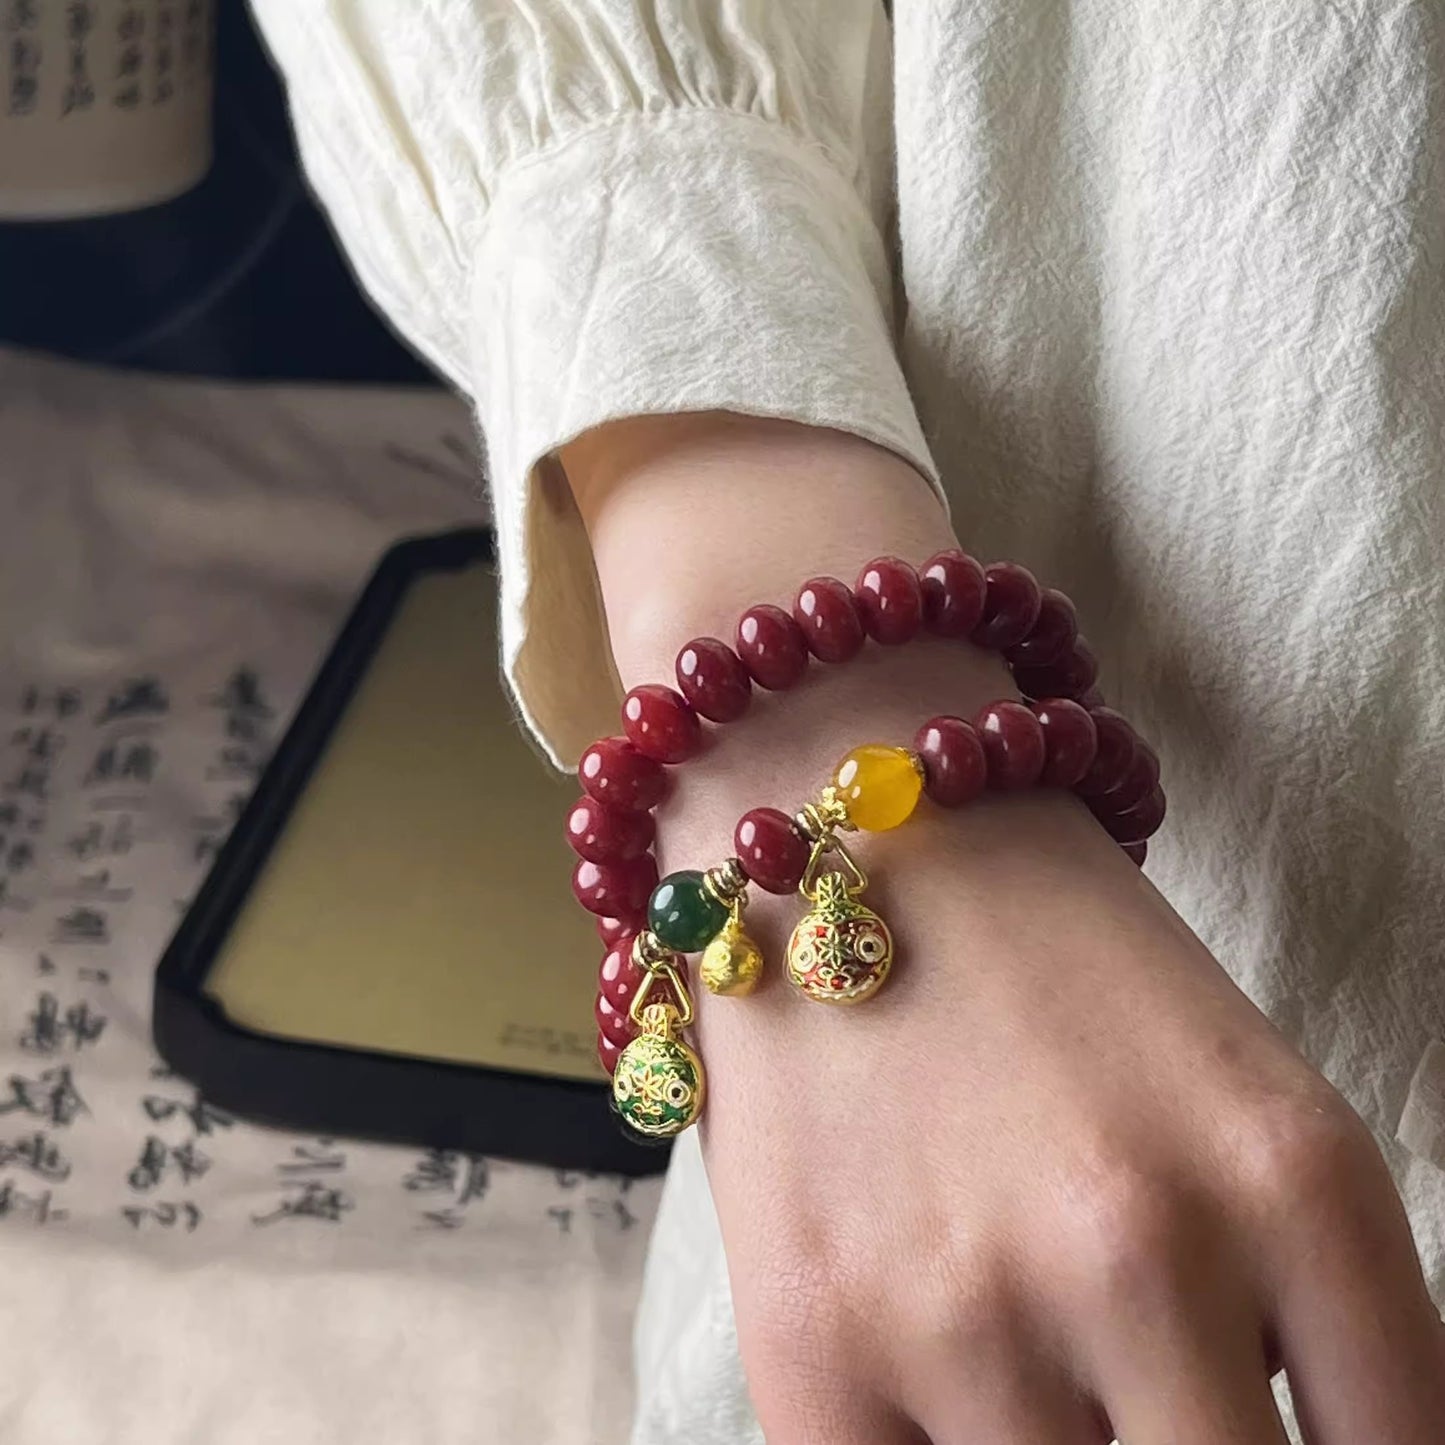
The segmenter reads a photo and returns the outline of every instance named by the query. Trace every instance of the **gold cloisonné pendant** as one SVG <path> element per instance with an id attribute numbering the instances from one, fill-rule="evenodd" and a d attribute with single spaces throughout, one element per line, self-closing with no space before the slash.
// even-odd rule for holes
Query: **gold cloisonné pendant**
<path id="1" fill-rule="evenodd" d="M 813 906 L 794 929 L 788 945 L 786 970 L 789 980 L 809 998 L 826 1003 L 853 1004 L 871 997 L 887 980 L 895 953 L 892 936 L 883 919 L 856 899 L 862 883 L 851 883 L 845 873 L 831 871 L 819 874 L 808 896 Z"/>
<path id="2" fill-rule="evenodd" d="M 671 1002 L 646 1005 L 641 1012 L 641 1032 L 623 1050 L 613 1071 L 612 1094 L 615 1110 L 629 1128 L 649 1139 L 673 1138 L 694 1123 L 702 1111 L 705 1093 L 705 1073 L 699 1056 L 681 1037 L 681 1017 Z"/>

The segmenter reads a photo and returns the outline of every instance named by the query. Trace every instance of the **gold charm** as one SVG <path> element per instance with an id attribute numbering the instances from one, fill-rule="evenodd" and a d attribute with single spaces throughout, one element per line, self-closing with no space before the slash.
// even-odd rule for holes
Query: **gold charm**
<path id="1" fill-rule="evenodd" d="M 642 1032 L 621 1052 L 613 1074 L 612 1097 L 617 1113 L 631 1129 L 651 1140 L 675 1137 L 697 1120 L 704 1104 L 705 1076 L 701 1058 L 681 1038 L 681 1016 L 670 1002 L 647 1005 L 641 1011 Z"/>
<path id="2" fill-rule="evenodd" d="M 763 956 L 758 946 L 745 931 L 742 922 L 740 901 L 734 901 L 727 921 L 703 952 L 699 968 L 699 975 L 705 987 L 714 994 L 741 997 L 752 993 L 759 980 L 764 964 Z"/>
<path id="3" fill-rule="evenodd" d="M 881 917 L 857 900 L 868 880 L 853 858 L 828 830 L 817 837 L 800 891 L 813 905 L 794 930 L 788 945 L 786 970 L 789 980 L 808 998 L 825 1003 L 853 1004 L 871 997 L 887 979 L 893 963 L 894 947 L 892 935 Z M 828 853 L 835 854 L 843 868 L 822 872 L 819 864 Z"/>

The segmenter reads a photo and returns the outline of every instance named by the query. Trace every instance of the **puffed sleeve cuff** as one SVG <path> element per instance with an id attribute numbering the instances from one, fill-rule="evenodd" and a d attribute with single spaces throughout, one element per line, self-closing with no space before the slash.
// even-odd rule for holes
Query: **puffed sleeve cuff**
<path id="1" fill-rule="evenodd" d="M 632 416 L 720 409 L 854 432 L 903 456 L 938 489 L 936 474 L 896 357 L 887 254 L 875 221 L 845 173 L 821 147 L 782 125 L 747 114 L 701 109 L 619 117 L 510 166 L 498 181 L 473 265 L 468 315 L 471 378 L 487 444 L 502 579 L 501 628 L 504 666 L 518 706 L 554 762 L 570 767 L 592 737 L 617 729 L 617 690 L 588 542 L 554 455 L 563 444 L 603 422 Z"/>

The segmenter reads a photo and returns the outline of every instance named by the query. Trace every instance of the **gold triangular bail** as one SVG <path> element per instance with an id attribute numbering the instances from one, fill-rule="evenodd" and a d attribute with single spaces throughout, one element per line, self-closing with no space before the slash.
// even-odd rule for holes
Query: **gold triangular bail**
<path id="1" fill-rule="evenodd" d="M 824 877 L 833 876 L 842 878 L 848 896 L 855 897 L 867 888 L 867 877 L 846 846 L 834 836 L 825 834 L 814 843 L 800 886 L 800 893 L 810 901 L 816 900 L 820 883 Z M 831 866 L 835 860 L 842 865 L 841 869 L 835 866 L 823 867 L 825 857 Z"/>

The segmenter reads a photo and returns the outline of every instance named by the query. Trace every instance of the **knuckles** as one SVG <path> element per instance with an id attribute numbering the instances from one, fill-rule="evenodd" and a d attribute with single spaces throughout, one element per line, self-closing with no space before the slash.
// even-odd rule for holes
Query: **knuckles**
<path id="1" fill-rule="evenodd" d="M 1255 1216 L 1290 1219 L 1302 1228 L 1313 1218 L 1336 1224 L 1388 1199 L 1389 1181 L 1383 1159 L 1366 1126 L 1337 1093 L 1324 1085 L 1297 1096 L 1274 1100 L 1249 1112 L 1230 1134 L 1237 1186 Z"/>
<path id="2" fill-rule="evenodd" d="M 1027 1205 L 1016 1191 L 1003 1219 L 962 1221 L 944 1208 L 926 1218 L 839 1235 L 813 1221 L 814 1230 L 778 1230 L 738 1296 L 739 1335 L 751 1387 L 771 1403 L 773 1418 L 819 1406 L 798 1397 L 808 1384 L 856 1377 L 887 1339 L 892 1353 L 942 1346 L 964 1369 L 1012 1371 L 1025 1366 L 1033 1314 L 1043 1297 L 1079 1308 L 1084 1318 L 1161 1317 L 1242 1266 L 1248 1233 L 1256 1244 L 1288 1234 L 1332 1248 L 1346 1247 L 1388 1217 L 1389 1176 L 1367 1128 L 1327 1084 L 1309 1082 L 1299 1091 L 1221 1101 L 1192 1137 L 1073 1138 L 1069 1159 L 1040 1172 Z"/>

